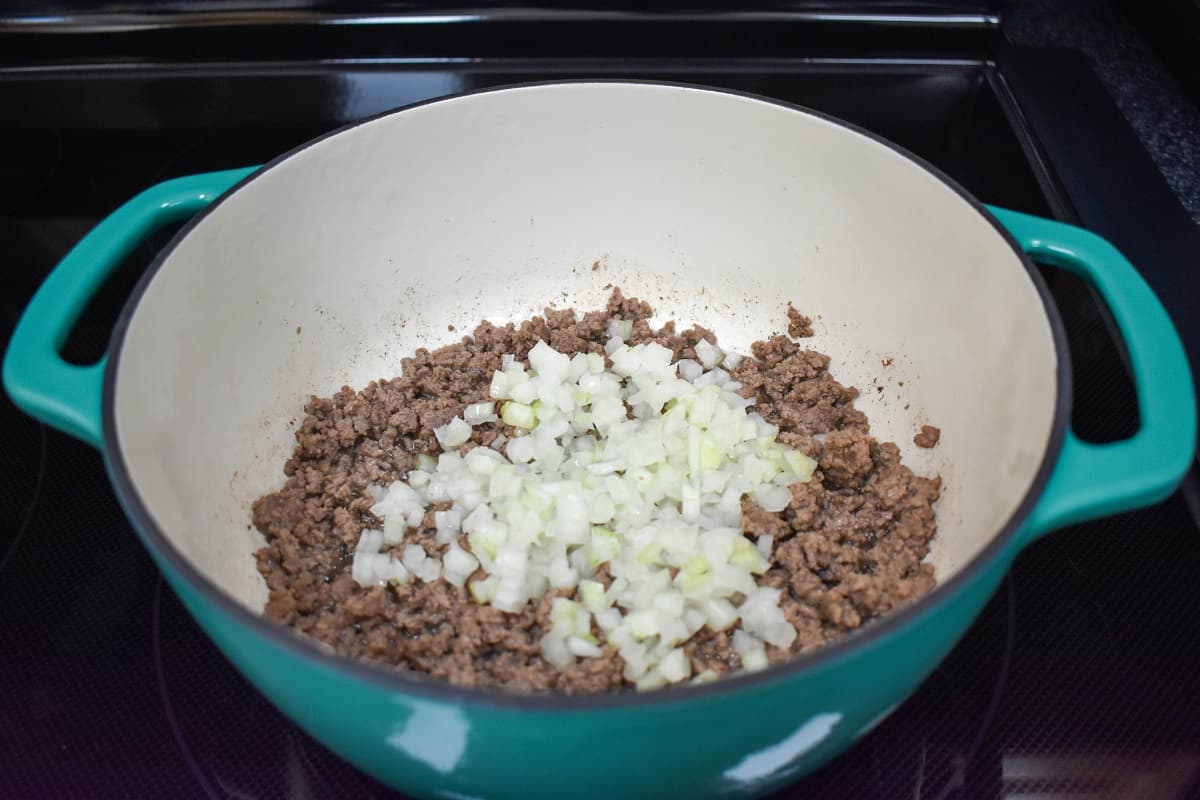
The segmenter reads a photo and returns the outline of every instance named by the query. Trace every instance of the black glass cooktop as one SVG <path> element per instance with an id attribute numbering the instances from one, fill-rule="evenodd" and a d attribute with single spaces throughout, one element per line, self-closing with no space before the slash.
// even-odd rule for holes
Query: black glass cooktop
<path id="1" fill-rule="evenodd" d="M 1085 223 L 1118 242 L 1166 297 L 1196 357 L 1196 313 L 1186 301 L 1200 257 L 1195 230 L 1182 227 L 1173 200 L 1085 67 L 1069 53 L 1030 53 L 998 45 L 984 57 L 915 59 L 749 57 L 642 59 L 583 58 L 245 63 L 36 65 L 0 70 L 0 304 L 5 342 L 24 303 L 53 264 L 98 219 L 140 188 L 174 175 L 258 163 L 333 127 L 407 102 L 488 85 L 593 76 L 659 79 L 731 87 L 800 103 L 866 126 L 931 160 L 986 202 Z M 202 635 L 163 583 L 116 505 L 98 453 L 23 416 L 0 397 L 0 756 L 0 797 L 326 798 L 394 796 L 295 728 L 252 689 Z M 1062 531 L 1028 548 L 969 634 L 913 697 L 852 749 L 780 796 L 820 798 L 1176 798 L 1200 793 L 1200 503 L 1194 474 L 1183 491 L 1156 508 Z M 1130 433 L 1137 408 L 1104 318 L 1087 289 L 1056 271 L 1047 274 L 1068 325 L 1075 364 L 1075 425 L 1083 437 L 1102 441 Z M 87 312 L 66 347 L 68 357 L 83 363 L 100 355 L 122 299 L 168 231 L 144 246 Z"/>

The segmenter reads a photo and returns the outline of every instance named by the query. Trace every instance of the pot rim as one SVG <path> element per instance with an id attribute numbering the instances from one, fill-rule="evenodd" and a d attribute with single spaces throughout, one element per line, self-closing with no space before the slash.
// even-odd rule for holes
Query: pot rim
<path id="1" fill-rule="evenodd" d="M 743 91 L 692 83 L 619 78 L 534 81 L 483 88 L 414 102 L 352 122 L 305 142 L 276 157 L 237 183 L 187 222 L 159 252 L 139 280 L 123 308 L 109 342 L 102 397 L 103 457 L 117 496 L 143 545 L 219 611 L 275 646 L 346 677 L 392 691 L 449 703 L 547 712 L 621 709 L 703 700 L 719 695 L 767 688 L 769 684 L 786 682 L 919 622 L 1006 553 L 1046 487 L 1062 447 L 1072 407 L 1071 361 L 1063 322 L 1041 274 L 1010 233 L 983 204 L 947 174 L 923 158 L 869 130 L 803 105 Z M 674 685 L 643 693 L 632 691 L 579 694 L 531 694 L 458 686 L 425 673 L 399 670 L 329 652 L 314 640 L 248 609 L 192 564 L 161 530 L 141 500 L 118 444 L 114 403 L 116 377 L 130 320 L 147 288 L 179 243 L 216 208 L 247 184 L 317 143 L 383 118 L 434 103 L 476 95 L 553 86 L 581 86 L 598 84 L 666 87 L 729 95 L 791 109 L 868 138 L 919 166 L 962 198 L 1006 241 L 1034 285 L 1046 313 L 1057 357 L 1055 409 L 1048 444 L 1033 480 L 1015 511 L 984 547 L 952 577 L 917 600 L 808 653 L 801 654 L 757 672 L 741 672 L 704 684 Z"/>

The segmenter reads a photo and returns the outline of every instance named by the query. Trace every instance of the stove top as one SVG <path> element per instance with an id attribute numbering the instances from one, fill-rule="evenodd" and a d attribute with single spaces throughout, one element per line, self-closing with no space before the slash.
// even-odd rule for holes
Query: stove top
<path id="1" fill-rule="evenodd" d="M 93 223 L 140 188 L 171 176 L 261 162 L 333 127 L 407 102 L 485 86 L 562 78 L 625 77 L 725 86 L 800 103 L 863 125 L 929 159 L 986 202 L 1083 223 L 1116 241 L 1163 294 L 1196 358 L 1200 314 L 1186 298 L 1200 296 L 1200 238 L 1173 199 L 1081 60 L 1068 53 L 1022 51 L 997 42 L 976 56 L 791 58 L 775 55 L 632 57 L 573 56 L 222 62 L 175 61 L 137 66 L 107 56 L 92 64 L 25 62 L 0 68 L 0 251 L 6 254 L 0 294 L 5 342 L 25 302 L 51 267 Z M 168 591 L 117 506 L 97 452 L 28 419 L 0 397 L 0 609 L 0 794 L 13 797 L 331 798 L 397 796 L 322 748 L 279 714 L 220 656 Z M 1200 796 L 1200 589 L 1200 489 L 1194 472 L 1181 492 L 1154 509 L 1063 530 L 1029 547 L 965 639 L 914 695 L 854 748 L 779 796 L 820 798 L 1168 798 Z M 1103 312 L 1087 288 L 1058 271 L 1046 273 L 1069 329 L 1075 373 L 1075 427 L 1083 438 L 1099 441 L 1127 436 L 1136 422 L 1136 404 Z M 64 351 L 81 364 L 97 358 L 131 284 L 172 232 L 164 231 L 139 250 L 88 309 Z"/>

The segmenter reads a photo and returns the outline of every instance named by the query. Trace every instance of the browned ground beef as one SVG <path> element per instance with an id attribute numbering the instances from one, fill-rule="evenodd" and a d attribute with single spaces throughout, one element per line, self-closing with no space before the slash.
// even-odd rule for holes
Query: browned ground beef
<path id="1" fill-rule="evenodd" d="M 787 315 L 789 323 L 787 330 L 788 335 L 794 338 L 806 338 L 814 335 L 811 318 L 803 315 L 789 304 L 787 311 Z"/>
<path id="2" fill-rule="evenodd" d="M 574 311 L 546 309 L 544 316 L 499 327 L 485 321 L 459 343 L 432 351 L 421 349 L 403 362 L 403 375 L 356 391 L 346 387 L 331 398 L 310 398 L 282 489 L 255 502 L 252 520 L 268 541 L 256 557 L 269 589 L 266 615 L 333 646 L 338 653 L 432 674 L 461 685 L 502 687 L 514 691 L 598 692 L 623 688 L 622 663 L 612 646 L 599 658 L 584 658 L 560 670 L 539 657 L 539 639 L 549 626 L 549 609 L 555 592 L 515 614 L 473 603 L 466 592 L 443 581 L 363 588 L 352 579 L 349 568 L 361 531 L 381 524 L 369 511 L 374 502 L 366 488 L 400 479 L 415 465 L 417 454 L 439 451 L 432 429 L 461 414 L 466 404 L 486 400 L 490 379 L 506 352 L 522 361 L 540 338 L 561 352 L 602 352 L 610 319 L 633 319 L 633 342 L 655 341 L 674 351 L 675 358 L 692 358 L 700 338 L 716 343 L 713 333 L 698 326 L 677 332 L 672 321 L 652 331 L 649 305 L 614 291 L 606 309 L 577 316 Z M 783 512 L 771 514 L 748 502 L 743 507 L 745 533 L 774 535 L 773 565 L 760 582 L 782 589 L 781 608 L 799 633 L 790 651 L 768 648 L 772 661 L 816 647 L 930 590 L 935 583 L 931 565 L 921 563 L 935 530 L 934 507 L 940 480 L 918 477 L 900 463 L 897 446 L 870 438 L 866 417 L 852 406 L 858 390 L 841 386 L 827 371 L 829 359 L 780 335 L 758 343 L 734 372 L 746 396 L 756 396 L 756 410 L 780 428 L 779 439 L 814 457 L 820 466 L 810 482 L 792 486 L 793 501 Z M 739 664 L 728 635 L 704 629 L 684 646 L 696 671 L 726 672 Z M 421 529 L 409 531 L 405 543 L 419 542 L 431 556 L 445 551 L 434 542 L 433 510 L 428 511 Z M 512 432 L 500 422 L 477 426 L 462 451 Z M 603 569 L 596 578 L 607 585 L 610 579 Z"/>
<path id="3" fill-rule="evenodd" d="M 936 446 L 940 439 L 941 432 L 939 428 L 929 425 L 923 425 L 919 433 L 914 436 L 913 441 L 917 446 L 924 448 L 931 448 Z"/>

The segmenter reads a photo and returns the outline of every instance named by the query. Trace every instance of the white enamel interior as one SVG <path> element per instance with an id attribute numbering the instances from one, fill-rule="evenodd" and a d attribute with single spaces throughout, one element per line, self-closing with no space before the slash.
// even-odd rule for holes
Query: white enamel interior
<path id="1" fill-rule="evenodd" d="M 383 117 L 318 142 L 262 174 L 221 203 L 171 251 L 135 309 L 121 353 L 114 392 L 117 443 L 148 513 L 191 562 L 251 609 L 262 609 L 266 592 L 251 555 L 262 540 L 248 526 L 252 499 L 278 486 L 305 398 L 397 374 L 403 354 L 449 343 L 480 320 L 524 319 L 547 305 L 600 308 L 612 284 L 652 302 L 662 319 L 703 323 L 736 350 L 783 328 L 788 300 L 817 320 L 810 346 L 831 355 L 834 376 L 859 388 L 876 437 L 896 442 L 915 471 L 943 476 L 938 535 L 931 557 L 942 581 L 970 560 L 1008 520 L 1029 488 L 1049 440 L 1055 407 L 1056 354 L 1049 324 L 1034 285 L 1005 239 L 961 196 L 916 164 L 875 140 L 803 112 L 731 94 L 657 85 L 601 83 L 528 87 L 456 98 Z M 911 436 L 927 421 L 942 428 L 942 444 L 930 451 L 914 447 Z"/>

